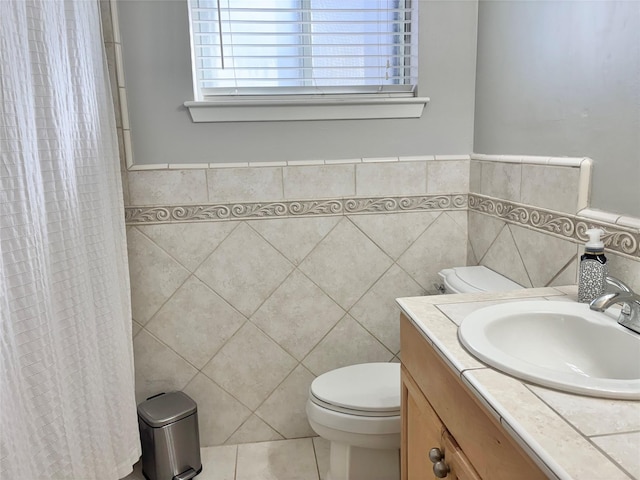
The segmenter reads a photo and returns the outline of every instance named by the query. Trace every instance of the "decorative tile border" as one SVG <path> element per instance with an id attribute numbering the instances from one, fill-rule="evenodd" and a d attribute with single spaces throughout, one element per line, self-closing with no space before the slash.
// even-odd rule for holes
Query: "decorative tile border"
<path id="1" fill-rule="evenodd" d="M 467 194 L 455 194 L 453 195 L 431 195 L 409 196 L 362 197 L 272 202 L 253 202 L 201 205 L 155 206 L 129 206 L 125 208 L 125 221 L 127 225 L 137 225 L 167 223 L 238 220 L 338 215 L 411 212 L 437 210 L 467 210 Z"/>
<path id="2" fill-rule="evenodd" d="M 589 239 L 585 231 L 591 228 L 599 228 L 604 231 L 603 240 L 608 250 L 636 259 L 640 258 L 640 231 L 636 229 L 623 227 L 619 225 L 604 223 L 583 217 L 565 214 L 476 194 L 470 194 L 468 198 L 469 210 L 478 212 L 499 218 L 509 223 L 525 226 L 532 229 L 570 239 L 578 243 L 584 243 Z"/>

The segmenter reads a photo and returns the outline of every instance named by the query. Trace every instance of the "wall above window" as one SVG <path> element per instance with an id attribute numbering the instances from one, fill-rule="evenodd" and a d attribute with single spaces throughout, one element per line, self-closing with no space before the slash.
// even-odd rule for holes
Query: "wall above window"
<path id="1" fill-rule="evenodd" d="M 122 47 L 114 59 L 125 68 L 118 75 L 123 107 L 124 135 L 128 165 L 191 164 L 300 161 L 409 156 L 427 151 L 437 154 L 472 151 L 477 8 L 474 2 L 420 2 L 419 22 L 419 83 L 416 92 L 430 96 L 429 107 L 424 109 L 425 98 L 391 96 L 388 91 L 374 98 L 378 105 L 366 105 L 366 97 L 358 106 L 341 95 L 328 101 L 339 104 L 340 114 L 329 112 L 333 120 L 299 121 L 300 116 L 281 121 L 265 121 L 254 112 L 248 115 L 252 121 L 241 121 L 230 115 L 230 107 L 222 107 L 222 121 L 196 124 L 184 102 L 195 100 L 189 25 L 189 4 L 187 0 L 117 0 Z M 423 115 L 396 111 L 406 108 L 405 102 Z M 307 103 L 296 111 L 308 115 L 312 107 Z M 334 107 L 318 105 L 312 108 L 320 112 Z M 192 111 L 205 112 L 207 107 L 192 107 Z"/>

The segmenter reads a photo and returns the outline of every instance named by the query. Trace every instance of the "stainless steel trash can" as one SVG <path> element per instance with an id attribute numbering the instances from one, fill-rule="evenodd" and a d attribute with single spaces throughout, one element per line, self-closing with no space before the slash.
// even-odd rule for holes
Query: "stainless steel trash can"
<path id="1" fill-rule="evenodd" d="M 197 412 L 197 405 L 190 397 L 178 391 L 158 395 L 150 398 L 138 405 L 138 421 L 142 447 L 142 464 L 144 477 L 150 480 L 190 480 L 202 471 L 200 452 Z"/>

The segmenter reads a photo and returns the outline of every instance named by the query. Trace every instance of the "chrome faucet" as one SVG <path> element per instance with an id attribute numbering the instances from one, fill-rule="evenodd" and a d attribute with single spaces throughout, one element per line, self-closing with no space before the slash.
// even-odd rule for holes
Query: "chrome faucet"
<path id="1" fill-rule="evenodd" d="M 606 276 L 606 283 L 619 290 L 612 293 L 607 293 L 593 300 L 590 304 L 590 308 L 596 311 L 603 312 L 612 305 L 618 303 L 622 304 L 622 309 L 618 321 L 619 324 L 635 332 L 640 334 L 640 296 L 634 292 L 625 284 L 621 281 L 611 276 Z"/>

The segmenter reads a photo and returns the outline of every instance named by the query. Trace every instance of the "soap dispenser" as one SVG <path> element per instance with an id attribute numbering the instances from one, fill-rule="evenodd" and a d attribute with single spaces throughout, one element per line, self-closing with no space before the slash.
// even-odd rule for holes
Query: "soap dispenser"
<path id="1" fill-rule="evenodd" d="M 585 232 L 590 237 L 585 246 L 585 252 L 580 258 L 578 289 L 578 301 L 584 303 L 589 303 L 604 294 L 606 279 L 608 273 L 607 260 L 604 254 L 604 244 L 601 239 L 604 232 L 600 229 L 590 229 Z"/>

